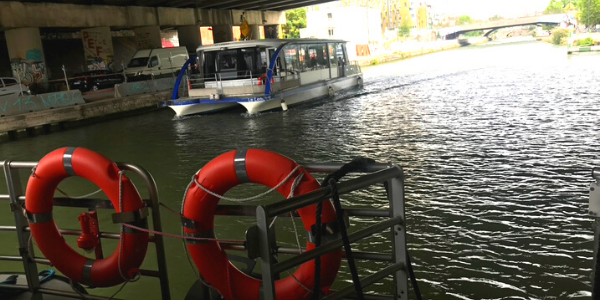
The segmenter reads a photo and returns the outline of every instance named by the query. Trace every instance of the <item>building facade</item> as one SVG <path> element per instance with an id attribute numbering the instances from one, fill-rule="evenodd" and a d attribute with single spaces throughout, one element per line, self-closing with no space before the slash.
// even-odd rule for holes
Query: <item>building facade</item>
<path id="1" fill-rule="evenodd" d="M 414 1 L 406 0 L 341 0 L 341 7 L 365 7 L 377 9 L 381 12 L 381 31 L 383 32 L 399 28 L 403 22 L 408 22 L 414 28 L 415 18 L 411 16 L 411 3 Z"/>
<path id="2" fill-rule="evenodd" d="M 339 2 L 334 2 L 330 4 L 309 7 L 307 11 L 307 28 L 300 29 L 300 34 L 301 38 L 339 39 L 348 41 L 349 56 L 353 55 L 351 50 L 360 45 L 377 45 L 381 44 L 383 40 L 383 36 L 381 28 L 382 21 L 380 11 L 374 8 L 360 7 L 342 7 Z"/>

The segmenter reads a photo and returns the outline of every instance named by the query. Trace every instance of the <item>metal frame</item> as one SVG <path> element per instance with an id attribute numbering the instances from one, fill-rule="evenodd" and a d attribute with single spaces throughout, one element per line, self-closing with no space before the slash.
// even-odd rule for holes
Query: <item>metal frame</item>
<path id="1" fill-rule="evenodd" d="M 382 221 L 366 228 L 349 234 L 349 241 L 353 243 L 377 233 L 390 229 L 392 240 L 392 253 L 378 253 L 353 251 L 354 258 L 358 260 L 366 260 L 392 263 L 389 266 L 360 280 L 361 286 L 366 287 L 382 280 L 390 275 L 394 277 L 394 287 L 389 295 L 382 295 L 372 294 L 364 295 L 364 299 L 370 300 L 391 299 L 409 299 L 407 262 L 404 193 L 404 180 L 402 168 L 388 164 L 373 164 L 366 169 L 368 174 L 340 183 L 338 187 L 339 196 L 377 184 L 387 183 L 387 196 L 390 206 L 389 210 L 381 209 L 343 208 L 344 213 L 348 216 L 367 218 L 382 218 Z M 270 227 L 272 219 L 276 216 L 280 218 L 290 217 L 292 211 L 297 218 L 296 209 L 315 204 L 324 199 L 331 197 L 329 188 L 323 188 L 306 194 L 265 206 L 237 205 L 218 205 L 215 215 L 224 216 L 235 216 L 256 217 L 258 230 L 258 238 L 262 277 L 262 285 L 260 298 L 264 300 L 275 300 L 274 281 L 278 279 L 282 272 L 322 255 L 342 248 L 343 243 L 341 238 L 329 242 L 309 252 L 295 248 L 281 247 L 275 243 L 275 227 Z M 343 165 L 336 163 L 323 163 L 319 164 L 303 164 L 304 168 L 311 173 L 331 173 L 338 170 Z M 334 292 L 321 299 L 356 299 L 354 287 L 350 285 L 338 291 Z M 249 250 L 244 243 L 228 242 L 220 242 L 220 246 L 225 250 L 245 251 Z M 281 254 L 291 254 L 296 256 L 281 262 L 276 262 L 273 257 L 274 253 Z M 341 254 L 345 259 L 345 251 Z"/>
<path id="2" fill-rule="evenodd" d="M 372 235 L 390 229 L 392 248 L 392 253 L 352 252 L 355 259 L 392 263 L 380 271 L 360 279 L 360 283 L 363 288 L 378 282 L 392 274 L 394 279 L 394 287 L 389 295 L 365 295 L 365 299 L 408 299 L 408 273 L 407 264 L 403 169 L 397 166 L 388 164 L 374 164 L 367 168 L 367 174 L 339 183 L 338 190 L 340 196 L 374 185 L 385 183 L 390 209 L 343 208 L 344 212 L 347 216 L 367 218 L 381 218 L 382 221 L 348 235 L 351 244 Z M 276 216 L 289 217 L 289 213 L 331 197 L 329 188 L 323 188 L 294 198 L 264 206 L 232 205 L 219 205 L 216 215 L 256 217 L 263 284 L 261 299 L 268 300 L 276 300 L 274 284 L 282 272 L 327 253 L 342 248 L 342 238 L 332 240 L 309 252 L 294 248 L 280 247 L 276 244 L 274 228 L 269 228 L 270 221 Z M 27 289 L 33 294 L 32 299 L 42 299 L 42 294 L 47 294 L 78 298 L 79 294 L 41 288 L 39 284 L 37 264 L 51 264 L 47 259 L 35 257 L 31 259 L 27 249 L 29 236 L 28 220 L 23 216 L 22 209 L 25 200 L 18 171 L 22 169 L 29 171 L 38 163 L 3 161 L 9 195 L 0 195 L 0 201 L 9 201 L 14 214 L 16 226 L 0 226 L 0 231 L 16 231 L 19 241 L 20 256 L 0 256 L 0 261 L 22 261 L 29 286 L 21 288 Z M 146 206 L 151 208 L 154 230 L 162 232 L 157 189 L 153 178 L 146 170 L 133 164 L 119 163 L 120 169 L 134 172 L 140 176 L 148 187 L 149 199 L 144 200 Z M 158 266 L 158 270 L 140 270 L 142 275 L 155 277 L 160 280 L 162 299 L 169 300 L 170 294 L 163 240 L 161 236 L 152 235 L 149 240 L 155 243 Z M 92 209 L 114 209 L 109 200 L 57 198 L 53 205 L 77 207 Z M 339 169 L 343 164 L 331 163 L 303 165 L 310 173 L 330 173 Z M 353 299 L 354 287 L 350 285 L 328 295 L 324 299 Z M 223 249 L 228 250 L 244 251 L 248 250 L 245 243 L 220 243 Z M 297 256 L 281 262 L 276 262 L 273 258 L 273 253 L 293 254 Z M 100 238 L 118 239 L 120 234 L 101 232 Z M 60 230 L 63 235 L 79 235 L 80 231 L 70 230 Z M 89 295 L 89 299 L 107 299 L 103 297 Z"/>
<path id="3" fill-rule="evenodd" d="M 590 193 L 589 206 L 590 214 L 594 219 L 593 229 L 594 231 L 593 262 L 591 279 L 592 283 L 592 299 L 596 300 L 600 299 L 600 259 L 599 255 L 600 245 L 600 215 L 598 210 L 600 207 L 600 168 L 593 168 L 591 173 L 592 177 L 595 181 L 590 185 Z"/>
<path id="4" fill-rule="evenodd" d="M 76 298 L 80 298 L 79 293 L 60 291 L 41 288 L 39 282 L 37 264 L 52 264 L 46 259 L 34 257 L 34 253 L 29 253 L 28 242 L 30 236 L 28 222 L 23 213 L 23 208 L 25 199 L 20 178 L 20 169 L 30 171 L 37 166 L 37 162 L 20 162 L 2 161 L 9 195 L 0 195 L 0 201 L 10 201 L 10 206 L 15 218 L 15 226 L 0 226 L 0 231 L 15 231 L 18 235 L 20 256 L 0 256 L 0 261 L 22 261 L 28 285 L 16 288 L 28 289 L 32 294 L 32 299 L 43 299 L 42 294 L 48 294 Z M 117 163 L 119 169 L 134 172 L 141 177 L 148 189 L 149 199 L 144 199 L 144 204 L 151 209 L 152 224 L 155 231 L 162 231 L 157 187 L 153 177 L 144 169 L 134 164 L 122 163 Z M 166 257 L 163 239 L 161 235 L 150 235 L 149 241 L 155 243 L 158 270 L 140 270 L 141 275 L 159 278 L 162 298 L 167 300 L 171 299 L 167 270 Z M 115 209 L 109 200 L 91 199 L 75 199 L 54 197 L 54 206 L 64 206 L 88 208 L 89 210 L 102 209 Z M 111 233 L 101 232 L 100 238 L 120 239 L 119 233 Z M 80 235 L 81 231 L 71 230 L 61 230 L 61 234 L 68 235 Z M 90 299 L 106 299 L 109 298 L 90 295 L 85 296 Z M 0 284 L 3 287 L 15 287 L 14 285 L 6 285 Z"/>
<path id="5" fill-rule="evenodd" d="M 397 166 L 380 164 L 371 167 L 370 171 L 375 172 L 340 183 L 338 189 L 340 196 L 359 189 L 363 189 L 375 184 L 387 182 L 388 198 L 390 205 L 390 211 L 353 209 L 355 216 L 372 216 L 377 215 L 389 218 L 369 227 L 350 234 L 348 238 L 353 243 L 371 235 L 390 228 L 392 233 L 392 242 L 391 265 L 359 281 L 363 288 L 381 280 L 390 275 L 394 276 L 395 286 L 391 296 L 394 299 L 408 299 L 408 284 L 405 228 L 403 170 Z M 292 212 L 303 207 L 316 204 L 322 200 L 331 198 L 330 191 L 327 187 L 284 201 L 256 208 L 257 224 L 259 231 L 260 254 L 263 285 L 261 299 L 270 300 L 276 299 L 274 282 L 279 276 L 281 272 L 306 262 L 326 253 L 342 248 L 343 243 L 340 237 L 311 251 L 303 253 L 282 262 L 275 262 L 272 255 L 275 250 L 272 246 L 275 242 L 269 226 L 272 218 Z M 329 173 L 339 169 L 342 164 L 313 164 L 304 166 L 310 172 L 320 172 Z M 327 300 L 340 299 L 350 296 L 354 293 L 354 286 L 349 286 L 322 298 Z M 357 258 L 368 259 L 377 259 L 386 258 L 377 253 L 358 253 Z M 385 296 L 377 295 L 368 295 L 376 299 Z"/>

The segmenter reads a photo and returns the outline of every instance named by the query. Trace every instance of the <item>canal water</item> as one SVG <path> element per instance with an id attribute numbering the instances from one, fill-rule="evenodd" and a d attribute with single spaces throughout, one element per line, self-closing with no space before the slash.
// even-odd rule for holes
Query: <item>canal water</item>
<path id="1" fill-rule="evenodd" d="M 178 210 L 186 187 L 192 175 L 212 158 L 232 149 L 261 148 L 281 153 L 300 162 L 347 162 L 358 155 L 397 164 L 405 169 L 409 249 L 424 299 L 585 299 L 591 296 L 592 232 L 587 206 L 591 167 L 600 166 L 598 143 L 600 105 L 600 55 L 567 55 L 565 50 L 541 42 L 469 47 L 364 69 L 365 85 L 363 90 L 339 95 L 334 99 L 294 108 L 288 111 L 247 116 L 239 111 L 174 120 L 172 111 L 163 110 L 0 144 L 0 159 L 35 161 L 54 149 L 65 146 L 80 146 L 95 150 L 114 160 L 139 164 L 152 173 L 158 185 L 161 201 Z M 182 299 L 195 278 L 179 240 L 167 239 L 167 252 L 173 299 Z M 128 284 L 116 297 L 130 299 L 159 299 L 157 279 L 142 279 L 140 283 Z M 219 218 L 215 234 L 221 238 L 241 238 L 252 220 Z M 343 199 L 345 205 L 357 207 L 384 207 L 386 202 L 379 190 L 354 194 Z M 56 209 L 60 228 L 78 228 L 77 209 Z M 1 232 L 0 255 L 16 255 L 16 236 Z M 70 195 L 86 194 L 95 188 L 69 179 L 62 188 Z M 295 240 L 290 222 L 283 220 L 277 223 L 279 236 L 292 247 Z M 372 251 L 389 251 L 384 234 L 357 248 Z M 181 228 L 177 217 L 162 209 L 165 231 L 177 234 Z M 235 187 L 230 195 L 249 196 L 265 189 L 252 187 Z M 1 204 L 0 225 L 12 225 L 8 204 Z M 0 271 L 19 271 L 21 264 L 3 262 Z M 377 270 L 381 265 L 360 263 L 363 274 Z M 342 285 L 349 282 L 348 268 L 342 267 Z M 105 243 L 105 253 L 113 253 L 115 244 Z M 148 258 L 143 266 L 153 268 L 155 261 Z M 374 289 L 389 290 L 389 282 Z M 111 295 L 115 288 L 96 293 Z M 100 216 L 107 221 L 111 216 L 106 213 Z"/>

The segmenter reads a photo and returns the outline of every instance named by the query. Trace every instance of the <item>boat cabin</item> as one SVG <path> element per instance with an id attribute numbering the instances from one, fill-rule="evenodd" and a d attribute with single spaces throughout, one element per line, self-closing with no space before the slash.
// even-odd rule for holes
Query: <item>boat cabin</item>
<path id="1" fill-rule="evenodd" d="M 349 64 L 345 41 L 339 40 L 295 39 L 293 40 L 260 40 L 231 42 L 199 47 L 197 51 L 201 74 L 192 86 L 196 89 L 217 89 L 216 94 L 254 94 L 263 92 L 268 69 L 275 56 L 271 81 L 273 90 L 279 90 L 350 75 L 355 73 L 354 69 L 359 69 Z M 206 92 L 197 91 L 189 93 L 199 97 Z M 276 51 L 281 47 L 280 52 Z"/>

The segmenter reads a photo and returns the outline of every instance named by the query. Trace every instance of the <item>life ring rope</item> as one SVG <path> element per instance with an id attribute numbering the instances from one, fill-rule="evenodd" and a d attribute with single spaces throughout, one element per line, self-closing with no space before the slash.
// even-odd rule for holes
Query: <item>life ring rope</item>
<path id="1" fill-rule="evenodd" d="M 308 172 L 291 159 L 273 152 L 257 149 L 250 149 L 227 152 L 213 159 L 194 175 L 185 193 L 182 207 L 184 236 L 214 238 L 214 218 L 218 204 L 221 199 L 230 199 L 224 196 L 231 188 L 244 183 L 253 183 L 265 186 L 270 190 L 259 195 L 242 199 L 231 199 L 235 202 L 251 201 L 276 190 L 279 194 L 288 199 L 299 195 L 303 195 L 319 189 L 320 185 Z M 227 300 L 237 299 L 259 300 L 262 281 L 242 272 L 233 265 L 218 241 L 202 242 L 193 242 L 187 239 L 186 247 L 196 267 L 207 283 L 218 291 Z M 316 261 L 312 260 L 301 265 L 290 275 L 275 282 L 275 291 L 279 299 L 307 300 L 313 293 L 315 265 Z M 339 268 L 342 253 L 341 249 L 323 255 L 321 261 L 321 273 L 319 293 L 327 293 L 334 281 Z M 315 220 L 315 204 L 298 210 L 304 228 L 310 236 Z M 335 222 L 335 210 L 331 202 L 327 201 L 323 203 L 323 223 Z M 309 238 L 306 242 L 306 251 L 313 251 L 316 246 Z M 294 229 L 299 243 L 298 231 L 294 223 Z M 275 218 L 266 226 L 273 227 Z M 217 274 L 215 269 L 223 270 Z"/>
<path id="2" fill-rule="evenodd" d="M 192 175 L 192 182 L 201 189 L 207 193 L 222 200 L 225 200 L 235 202 L 248 202 L 256 200 L 266 195 L 275 191 L 287 182 L 297 170 L 298 170 L 303 166 L 298 165 L 282 180 L 278 184 L 272 188 L 264 192 L 251 197 L 245 198 L 233 198 L 220 195 L 216 193 L 201 185 L 197 180 L 197 174 Z M 298 175 L 293 184 L 293 188 L 290 192 L 290 194 L 293 194 L 295 189 L 298 185 L 304 173 Z"/>

